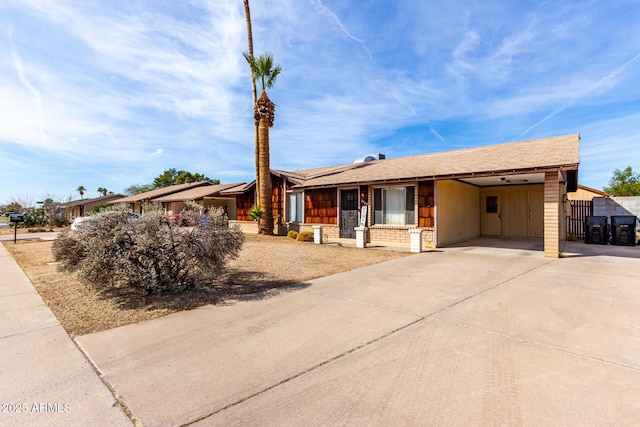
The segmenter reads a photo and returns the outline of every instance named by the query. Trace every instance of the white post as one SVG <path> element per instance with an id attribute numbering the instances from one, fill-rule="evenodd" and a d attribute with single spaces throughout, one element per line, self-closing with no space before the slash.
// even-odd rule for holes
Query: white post
<path id="1" fill-rule="evenodd" d="M 422 237 L 423 229 L 409 229 L 410 237 L 410 252 L 414 253 L 418 253 L 422 252 Z"/>
<path id="2" fill-rule="evenodd" d="M 366 234 L 367 228 L 365 227 L 355 227 L 356 235 L 356 247 L 359 248 L 366 248 Z"/>
<path id="3" fill-rule="evenodd" d="M 322 226 L 313 226 L 314 234 L 314 243 L 317 244 L 322 244 L 323 242 L 322 230 Z"/>

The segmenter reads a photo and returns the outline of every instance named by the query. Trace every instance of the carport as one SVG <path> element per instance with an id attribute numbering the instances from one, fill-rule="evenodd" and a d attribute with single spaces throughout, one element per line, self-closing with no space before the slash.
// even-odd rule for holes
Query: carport
<path id="1" fill-rule="evenodd" d="M 436 214 L 437 246 L 446 246 L 479 237 L 486 237 L 520 239 L 544 239 L 545 256 L 557 258 L 559 251 L 559 241 L 566 239 L 566 193 L 575 186 L 577 181 L 577 170 L 570 169 L 566 170 L 559 169 L 555 171 L 511 173 L 502 175 L 494 174 L 487 176 L 436 181 L 437 214 Z"/>

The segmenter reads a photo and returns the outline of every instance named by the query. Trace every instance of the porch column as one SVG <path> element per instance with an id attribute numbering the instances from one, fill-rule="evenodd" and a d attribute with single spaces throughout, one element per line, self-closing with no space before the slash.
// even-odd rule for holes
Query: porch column
<path id="1" fill-rule="evenodd" d="M 366 242 L 367 240 L 366 235 L 367 227 L 355 227 L 356 235 L 356 247 L 359 248 L 366 248 Z"/>
<path id="2" fill-rule="evenodd" d="M 313 226 L 314 236 L 314 243 L 317 244 L 322 244 L 323 242 L 322 230 L 322 226 Z"/>
<path id="3" fill-rule="evenodd" d="M 544 191 L 544 256 L 551 258 L 559 258 L 559 207 L 560 201 L 558 172 L 545 172 Z"/>
<path id="4" fill-rule="evenodd" d="M 415 228 L 409 230 L 410 238 L 410 252 L 414 253 L 418 253 L 422 252 L 422 236 L 423 230 Z"/>

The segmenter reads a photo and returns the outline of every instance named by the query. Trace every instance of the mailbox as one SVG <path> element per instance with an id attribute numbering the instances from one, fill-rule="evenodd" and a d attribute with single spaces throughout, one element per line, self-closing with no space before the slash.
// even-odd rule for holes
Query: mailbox
<path id="1" fill-rule="evenodd" d="M 24 215 L 20 214 L 10 214 L 9 217 L 9 221 L 17 223 L 18 222 L 23 222 L 24 220 Z"/>

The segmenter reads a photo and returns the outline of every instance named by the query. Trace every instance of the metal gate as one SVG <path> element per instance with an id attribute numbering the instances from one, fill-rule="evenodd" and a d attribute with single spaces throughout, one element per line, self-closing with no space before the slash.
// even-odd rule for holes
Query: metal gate
<path id="1" fill-rule="evenodd" d="M 593 209 L 593 202 L 588 200 L 574 200 L 569 202 L 571 209 L 570 216 L 568 220 L 568 229 L 567 231 L 568 235 L 573 235 L 580 239 L 584 240 L 585 236 L 584 223 L 585 225 L 585 218 L 592 215 Z"/>
<path id="2" fill-rule="evenodd" d="M 359 213 L 359 208 L 358 189 L 341 191 L 340 218 L 340 236 L 343 238 L 351 238 L 355 239 L 355 229 L 358 225 Z"/>

